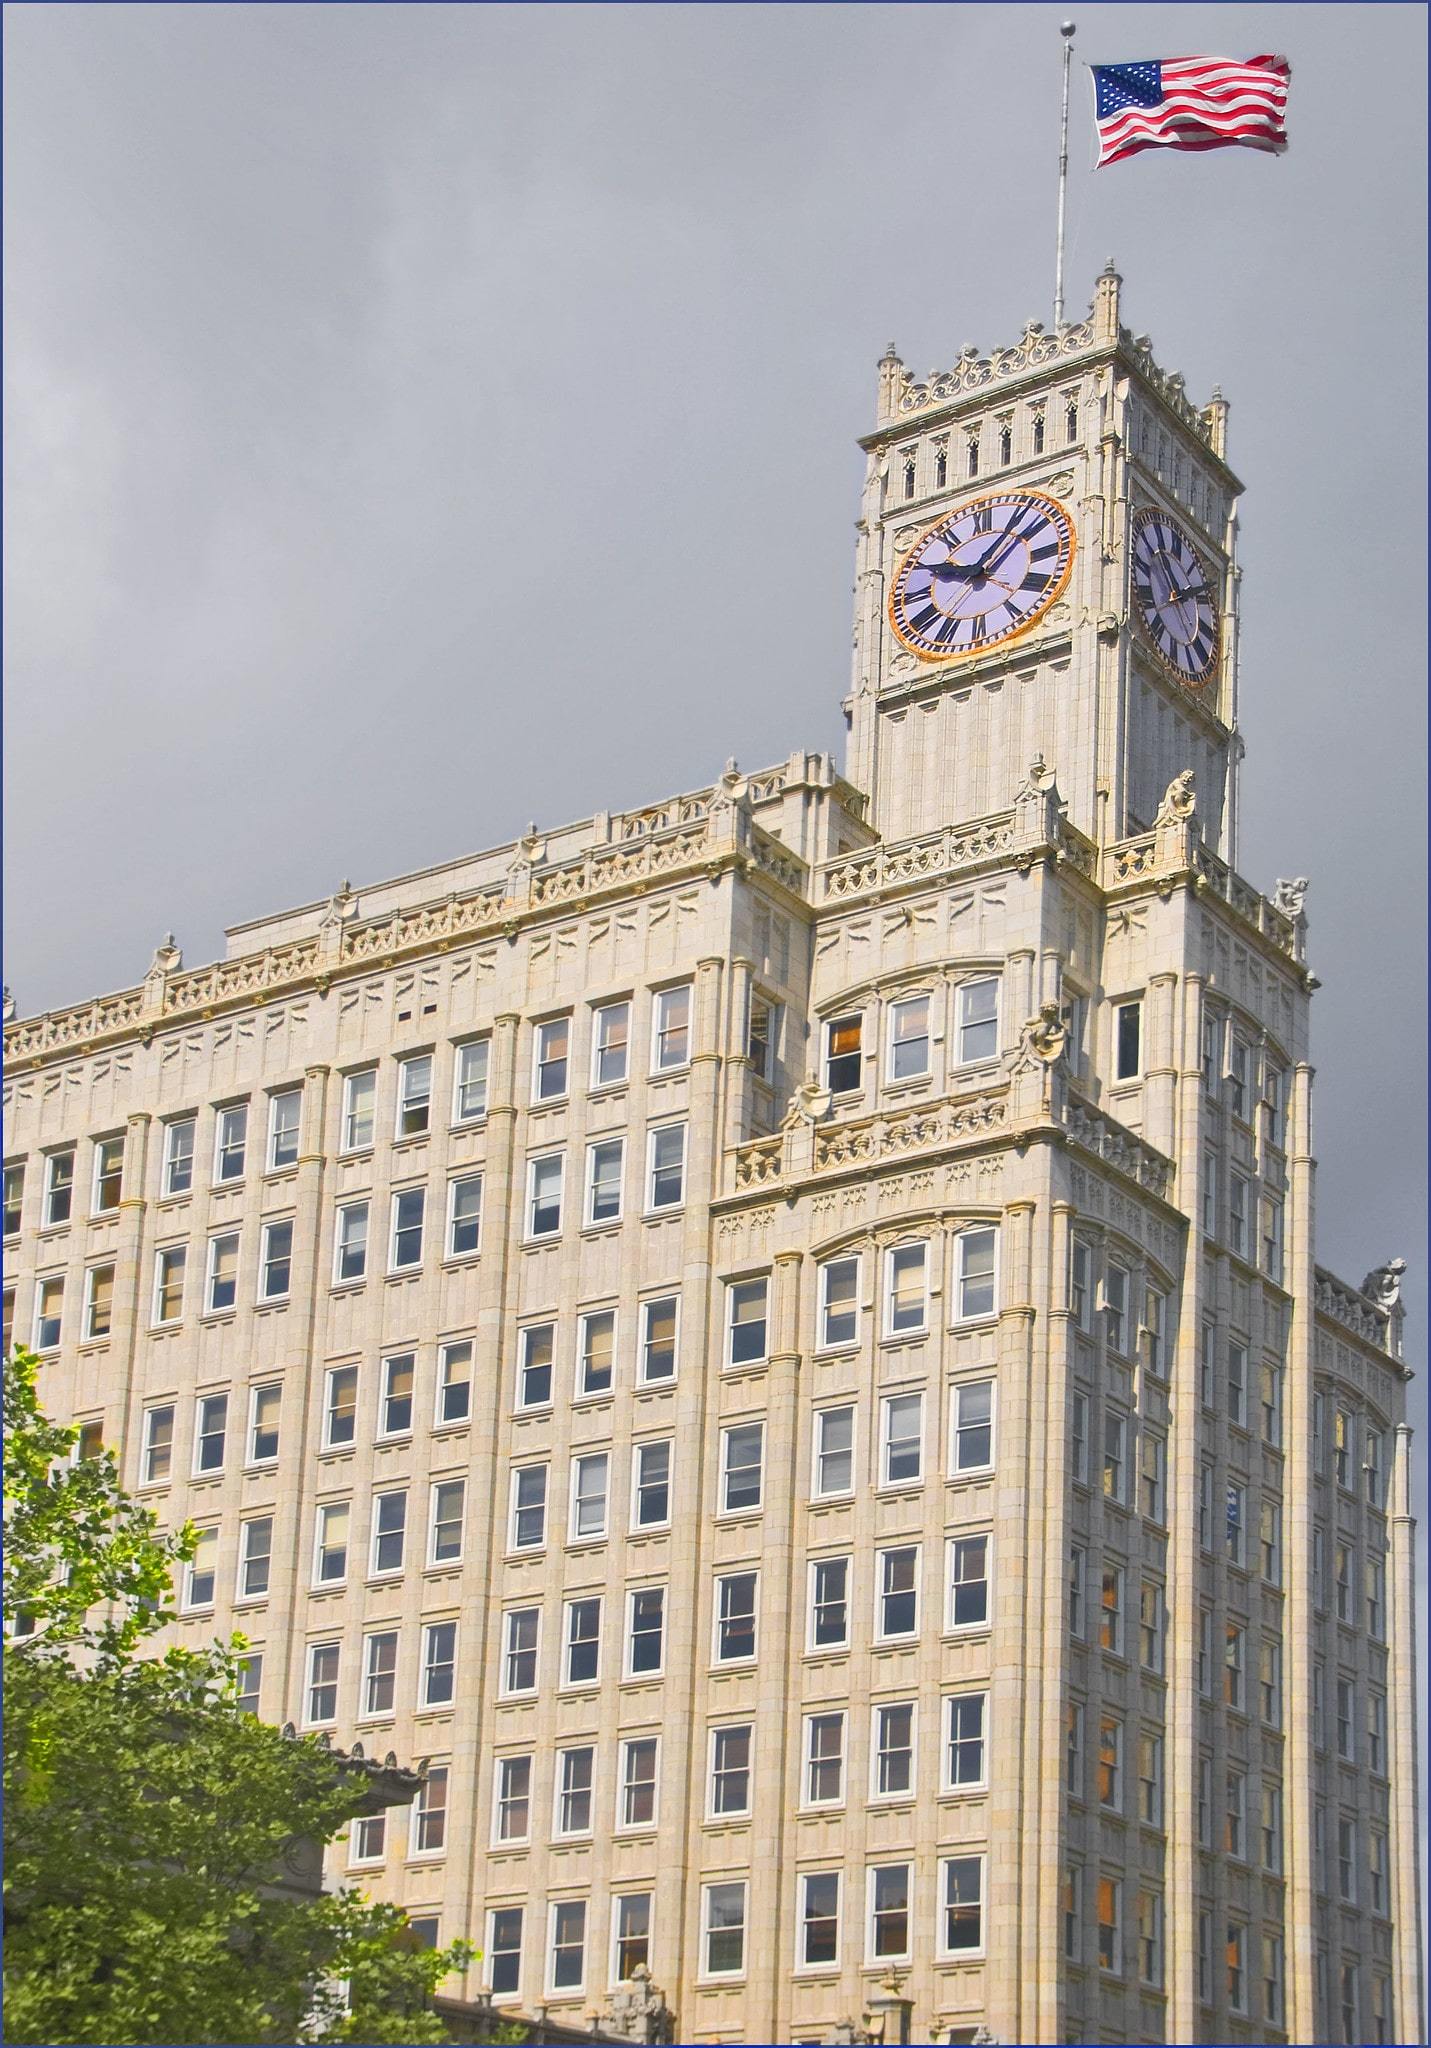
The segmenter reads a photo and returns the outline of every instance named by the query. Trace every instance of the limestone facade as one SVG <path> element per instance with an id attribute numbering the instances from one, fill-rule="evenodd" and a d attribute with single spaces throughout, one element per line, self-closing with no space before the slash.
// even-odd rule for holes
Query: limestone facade
<path id="1" fill-rule="evenodd" d="M 919 383 L 887 352 L 860 523 L 848 780 L 818 754 L 575 826 L 234 929 L 225 961 L 190 972 L 167 940 L 140 987 L 6 1027 L 6 1323 L 44 1353 L 46 1404 L 120 1451 L 126 1481 L 171 1525 L 190 1517 L 205 1534 L 174 1633 L 192 1643 L 243 1629 L 258 1712 L 432 1766 L 420 1806 L 357 1831 L 332 1870 L 396 1898 L 441 1941 L 468 1934 L 485 1954 L 455 1993 L 578 2024 L 646 1966 L 689 2041 L 818 2041 L 892 2028 L 900 2000 L 922 2041 L 1419 2039 L 1410 1453 L 1396 1268 L 1349 1287 L 1315 1265 L 1305 883 L 1264 895 L 1237 875 L 1235 496 L 1221 400 L 1199 409 L 1124 326 L 1110 268 L 1086 320 Z M 887 606 L 898 565 L 942 514 L 989 492 L 1034 489 L 1067 506 L 1076 540 L 1067 586 L 1029 628 L 986 654 L 926 663 L 895 639 Z M 1128 586 L 1135 514 L 1152 506 L 1192 533 L 1218 593 L 1218 664 L 1201 692 L 1174 681 L 1139 631 Z"/>

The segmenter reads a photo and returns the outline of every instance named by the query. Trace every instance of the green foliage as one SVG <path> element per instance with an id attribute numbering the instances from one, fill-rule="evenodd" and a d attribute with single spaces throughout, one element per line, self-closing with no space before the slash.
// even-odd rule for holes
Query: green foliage
<path id="1" fill-rule="evenodd" d="M 5 2039 L 41 2043 L 442 2042 L 447 2035 L 427 2003 L 440 1979 L 472 1958 L 466 1943 L 438 1953 L 419 1947 L 400 1910 L 347 1891 L 316 1896 L 282 1888 L 292 1853 L 306 1840 L 312 1858 L 362 1807 L 367 1781 L 344 1771 L 315 1739 L 287 1739 L 237 1706 L 236 1645 L 139 1657 L 135 1648 L 167 1618 L 171 1569 L 193 1550 L 190 1533 L 161 1538 L 150 1515 L 122 1493 L 112 1457 L 68 1465 L 74 1433 L 48 1424 L 38 1406 L 35 1360 L 22 1352 L 5 1365 L 5 1508 L 9 1532 L 4 1584 L 7 1634 L 20 1610 L 35 1618 L 34 1632 L 11 1644 L 5 1667 Z M 97 1622 L 88 1611 L 97 1600 L 112 1604 Z"/>

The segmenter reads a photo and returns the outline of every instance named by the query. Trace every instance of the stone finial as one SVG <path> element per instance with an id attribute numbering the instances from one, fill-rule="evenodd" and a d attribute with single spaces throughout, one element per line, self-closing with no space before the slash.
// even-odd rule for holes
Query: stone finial
<path id="1" fill-rule="evenodd" d="M 1014 802 L 1018 803 L 1045 795 L 1054 783 L 1054 772 L 1046 763 L 1042 751 L 1037 751 L 1029 764 L 1025 780 L 1015 793 Z"/>
<path id="2" fill-rule="evenodd" d="M 1374 1269 L 1363 1279 L 1360 1291 L 1382 1309 L 1388 1311 L 1398 1306 L 1400 1298 L 1400 1289 L 1407 1263 L 1403 1258 L 1393 1258 Z"/>
<path id="3" fill-rule="evenodd" d="M 884 354 L 881 359 L 881 363 L 893 363 L 898 364 L 901 360 L 899 356 L 896 344 L 892 339 L 887 344 Z"/>
<path id="4" fill-rule="evenodd" d="M 1119 334 L 1119 310 L 1121 278 L 1111 257 L 1096 281 L 1092 311 L 1095 339 L 1102 342 L 1116 342 Z"/>
<path id="5" fill-rule="evenodd" d="M 178 971 L 183 965 L 182 951 L 175 942 L 173 931 L 166 933 L 154 952 L 148 972 L 166 974 Z"/>
<path id="6" fill-rule="evenodd" d="M 811 1071 L 793 1093 L 781 1123 L 781 1129 L 790 1130 L 798 1128 L 801 1123 L 816 1124 L 828 1114 L 832 1099 L 830 1090 L 822 1086 L 816 1073 Z"/>
<path id="7" fill-rule="evenodd" d="M 1175 776 L 1166 789 L 1154 822 L 1156 827 L 1182 823 L 1191 818 L 1196 811 L 1195 775 L 1193 770 L 1188 769 Z"/>
<path id="8" fill-rule="evenodd" d="M 320 922 L 320 928 L 324 929 L 334 926 L 339 927 L 356 913 L 356 902 L 349 879 L 345 878 L 340 881 L 337 889 L 329 899 Z"/>
<path id="9" fill-rule="evenodd" d="M 11 989 L 8 984 L 3 984 L 3 996 L 0 996 L 0 1017 L 6 1025 L 15 1019 L 16 1012 L 16 1003 Z"/>
<path id="10" fill-rule="evenodd" d="M 1310 884 L 1307 877 L 1281 878 L 1276 881 L 1273 905 L 1277 911 L 1294 920 L 1303 916 L 1305 900 Z"/>

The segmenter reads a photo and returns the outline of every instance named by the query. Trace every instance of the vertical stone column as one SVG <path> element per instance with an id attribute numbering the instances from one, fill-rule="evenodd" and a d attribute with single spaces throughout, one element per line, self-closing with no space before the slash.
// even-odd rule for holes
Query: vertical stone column
<path id="1" fill-rule="evenodd" d="M 150 1137 L 153 1120 L 149 1113 L 141 1112 L 128 1116 L 124 1164 L 124 1186 L 116 1241 L 110 1341 L 114 1373 L 121 1395 L 115 1443 L 123 1482 L 131 1489 L 140 1481 L 140 1414 L 143 1391 L 137 1384 L 137 1346 L 142 1319 Z"/>
<path id="2" fill-rule="evenodd" d="M 1316 1632 L 1311 1593 L 1311 1564 L 1315 1493 L 1313 1439 L 1313 1398 L 1315 1359 L 1314 1176 L 1311 1127 L 1312 1069 L 1302 1062 L 1292 1076 L 1287 1131 L 1286 1283 L 1292 1297 L 1284 1389 L 1285 1488 L 1284 1716 L 1286 1724 L 1284 1806 L 1286 1877 L 1287 2034 L 1292 2041 L 1316 2041 L 1320 2023 L 1316 1998 L 1317 1907 L 1313 1823 L 1317 1770 L 1312 1714 L 1313 1647 Z"/>
<path id="3" fill-rule="evenodd" d="M 730 963 L 729 1002 L 725 1035 L 726 1082 L 723 1124 L 725 1149 L 731 1149 L 751 1134 L 753 1088 L 747 1045 L 746 1031 L 754 970 L 753 962 L 744 956 L 736 956 Z"/>
<path id="4" fill-rule="evenodd" d="M 1169 971 L 1151 974 L 1147 987 L 1145 1023 L 1143 1134 L 1149 1143 L 1170 1156 L 1175 1151 L 1177 1118 L 1178 1046 L 1177 974 Z"/>
<path id="5" fill-rule="evenodd" d="M 795 1546 L 800 1377 L 800 1305 L 803 1253 L 783 1250 L 774 1255 L 771 1293 L 771 1353 L 766 1378 L 766 1458 L 770 1507 L 762 1527 L 760 1673 L 756 1725 L 763 1770 L 769 1743 L 768 1787 L 776 1787 L 777 1828 L 752 1830 L 752 1899 L 765 1978 L 746 2024 L 751 2039 L 789 2039 L 793 1940 L 795 1823 L 790 1813 L 788 1759 L 800 1729 L 799 1685 L 791 1670 L 802 1638 L 799 1624 L 803 1592 Z"/>
<path id="6" fill-rule="evenodd" d="M 1415 1631 L 1416 1613 L 1415 1520 L 1410 1511 L 1412 1431 L 1404 1422 L 1395 1428 L 1389 1506 L 1389 1616 L 1391 1627 L 1389 1703 L 1392 1782 L 1397 1791 L 1391 1806 L 1394 2010 L 1391 2039 L 1416 2043 L 1425 2038 L 1421 1972 L 1421 1908 L 1418 1849 L 1419 1803 Z"/>

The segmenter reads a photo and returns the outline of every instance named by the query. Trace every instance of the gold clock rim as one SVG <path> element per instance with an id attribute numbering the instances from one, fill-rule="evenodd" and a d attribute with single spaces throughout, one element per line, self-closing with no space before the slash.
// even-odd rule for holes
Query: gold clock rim
<path id="1" fill-rule="evenodd" d="M 886 615 L 897 642 L 918 659 L 930 665 L 953 665 L 976 659 L 1011 643 L 1024 633 L 1032 630 L 1062 595 L 1070 579 L 1079 543 L 1071 509 L 1049 492 L 1011 487 L 1000 491 L 983 491 L 952 506 L 923 529 L 916 541 L 899 557 L 886 603 Z M 940 528 L 978 505 L 1011 501 L 1050 507 L 1062 521 L 1068 537 L 1068 554 L 1054 587 L 1042 597 L 1030 615 L 1013 628 L 975 647 L 951 653 L 934 653 L 911 640 L 900 627 L 894 609 L 901 578 L 908 563 Z"/>

